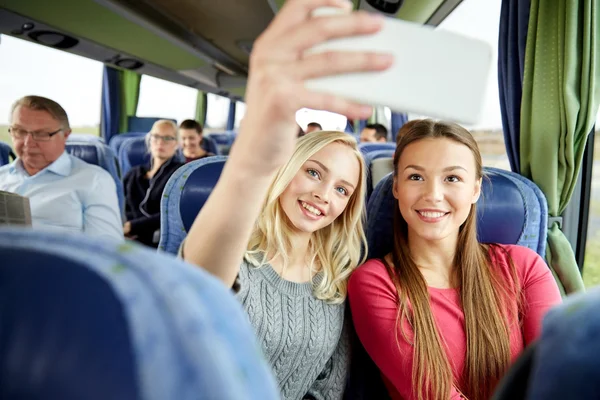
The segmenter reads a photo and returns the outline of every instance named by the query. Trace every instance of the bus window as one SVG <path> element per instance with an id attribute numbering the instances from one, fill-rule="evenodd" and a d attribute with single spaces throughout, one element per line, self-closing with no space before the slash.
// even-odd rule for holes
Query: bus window
<path id="1" fill-rule="evenodd" d="M 1 34 L 0 49 L 0 116 L 0 141 L 12 144 L 7 130 L 11 105 L 18 99 L 27 95 L 37 95 L 49 98 L 59 103 L 67 112 L 73 132 L 80 133 L 99 135 L 100 115 L 103 65 L 99 62 L 16 38 Z"/>
<path id="2" fill-rule="evenodd" d="M 179 123 L 186 119 L 194 119 L 197 95 L 197 90 L 186 86 L 174 83 L 150 76 L 144 75 L 141 78 L 139 99 L 136 116 L 141 117 L 150 117 L 171 118 L 177 120 Z"/>
<path id="3" fill-rule="evenodd" d="M 471 131 L 479 145 L 483 160 L 484 166 L 510 170 L 510 166 L 504 141 L 498 84 L 497 58 L 498 48 L 498 29 L 488 29 L 489 26 L 499 26 L 500 16 L 501 0 L 493 0 L 484 2 L 470 1 L 461 2 L 452 13 L 439 25 L 438 29 L 445 30 L 486 41 L 491 46 L 494 59 L 492 66 L 489 72 L 487 92 L 484 108 L 479 123 L 475 125 L 462 125 Z M 409 120 L 424 117 L 409 114 Z M 477 15 L 476 20 L 471 17 Z"/>
<path id="4" fill-rule="evenodd" d="M 230 99 L 222 96 L 216 95 L 211 93 L 207 93 L 207 108 L 206 127 L 214 131 L 222 131 L 226 130 L 229 112 L 230 103 Z"/>
<path id="5" fill-rule="evenodd" d="M 296 116 L 296 120 L 302 129 L 306 130 L 308 124 L 312 122 L 319 123 L 324 130 L 340 131 L 344 132 L 347 124 L 347 118 L 342 115 L 325 111 L 304 108 L 297 111 Z"/>
<path id="6" fill-rule="evenodd" d="M 586 287 L 596 286 L 600 284 L 600 141 L 598 134 L 600 131 L 600 112 L 596 120 L 596 128 L 594 140 L 594 156 L 592 172 L 591 193 L 590 197 L 588 227 L 583 270 L 583 280 Z"/>
<path id="7" fill-rule="evenodd" d="M 234 129 L 237 131 L 244 116 L 246 111 L 246 105 L 244 102 L 238 101 L 236 103 L 236 107 L 235 122 Z"/>

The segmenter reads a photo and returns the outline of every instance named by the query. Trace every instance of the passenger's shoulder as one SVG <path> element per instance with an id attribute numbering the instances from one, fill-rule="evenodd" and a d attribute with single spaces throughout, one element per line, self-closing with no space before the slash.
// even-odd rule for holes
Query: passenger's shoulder
<path id="1" fill-rule="evenodd" d="M 521 261 L 526 261 L 530 262 L 541 258 L 535 251 L 527 247 L 519 245 L 494 244 L 490 246 L 490 251 L 493 256 L 503 259 L 510 257 L 514 262 Z"/>
<path id="2" fill-rule="evenodd" d="M 386 267 L 384 263 L 381 259 L 370 259 L 360 266 L 354 270 L 350 278 L 350 282 L 354 284 L 367 281 L 391 281 Z"/>

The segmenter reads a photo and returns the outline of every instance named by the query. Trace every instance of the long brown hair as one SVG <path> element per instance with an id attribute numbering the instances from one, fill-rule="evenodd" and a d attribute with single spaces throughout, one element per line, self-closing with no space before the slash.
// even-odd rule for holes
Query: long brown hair
<path id="1" fill-rule="evenodd" d="M 519 301 L 514 307 L 519 291 L 515 268 L 511 261 L 508 276 L 495 268 L 490 257 L 489 245 L 478 243 L 476 221 L 477 217 L 476 204 L 473 204 L 466 220 L 460 228 L 454 262 L 456 281 L 459 285 L 460 297 L 464 314 L 467 348 L 465 367 L 461 372 L 462 382 L 456 382 L 430 307 L 427 283 L 411 256 L 408 244 L 408 227 L 396 204 L 394 215 L 394 247 L 392 253 L 393 266 L 385 262 L 389 274 L 393 281 L 399 296 L 398 322 L 408 321 L 413 331 L 412 341 L 402 328 L 402 340 L 407 340 L 413 347 L 412 386 L 417 398 L 447 399 L 453 385 L 470 400 L 481 400 L 490 398 L 494 388 L 509 366 L 511 356 L 509 334 L 512 326 L 519 323 Z M 477 179 L 483 178 L 482 160 L 477 144 L 469 132 L 459 125 L 429 120 L 414 120 L 404 125 L 399 132 L 394 159 L 394 179 L 397 179 L 399 161 L 403 151 L 410 144 L 423 139 L 433 138 L 448 139 L 467 146 L 474 155 Z"/>

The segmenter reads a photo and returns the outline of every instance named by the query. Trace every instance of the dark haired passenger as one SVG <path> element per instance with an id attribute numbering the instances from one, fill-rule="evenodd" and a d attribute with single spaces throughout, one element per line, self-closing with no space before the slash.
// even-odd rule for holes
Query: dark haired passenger
<path id="1" fill-rule="evenodd" d="M 371 259 L 355 271 L 349 282 L 349 297 L 355 328 L 364 347 L 380 370 L 392 399 L 458 399 L 481 400 L 490 398 L 497 383 L 524 348 L 539 336 L 543 316 L 549 308 L 561 302 L 559 290 L 550 270 L 540 256 L 528 248 L 516 245 L 486 244 L 478 242 L 476 201 L 480 198 L 483 173 L 481 156 L 476 142 L 467 130 L 457 125 L 419 119 L 403 125 L 394 158 L 393 193 L 397 201 L 394 211 L 394 247 L 392 252 L 382 259 Z"/>
<path id="2" fill-rule="evenodd" d="M 203 147 L 203 128 L 201 124 L 194 120 L 187 119 L 182 122 L 179 127 L 179 135 L 182 149 L 185 160 L 186 163 L 195 160 L 216 155 L 209 152 Z"/>
<path id="3" fill-rule="evenodd" d="M 160 204 L 164 188 L 170 177 L 182 164 L 178 159 L 176 153 L 178 146 L 177 127 L 171 120 L 160 120 L 155 122 L 151 130 L 146 137 L 146 143 L 151 154 L 151 165 L 144 165 L 135 167 L 128 172 L 124 179 L 124 186 L 126 202 L 126 214 L 127 220 L 123 228 L 125 236 L 151 247 L 157 247 L 159 241 L 160 219 Z"/>
<path id="4" fill-rule="evenodd" d="M 388 131 L 386 127 L 381 124 L 375 123 L 373 124 L 369 124 L 365 126 L 360 135 L 360 142 L 387 142 Z"/>

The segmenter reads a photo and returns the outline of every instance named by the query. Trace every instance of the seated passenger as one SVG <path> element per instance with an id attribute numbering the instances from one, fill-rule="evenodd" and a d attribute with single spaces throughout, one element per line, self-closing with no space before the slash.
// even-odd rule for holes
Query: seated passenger
<path id="1" fill-rule="evenodd" d="M 186 163 L 195 160 L 216 155 L 209 152 L 203 148 L 203 129 L 201 124 L 194 120 L 189 120 L 189 119 L 182 122 L 179 127 L 179 134 L 181 146 Z"/>
<path id="2" fill-rule="evenodd" d="M 15 151 L 18 157 L 15 161 L 0 168 L 0 190 L 16 193 L 29 198 L 33 227 L 59 231 L 82 232 L 87 235 L 119 240 L 123 240 L 122 223 L 115 182 L 109 173 L 98 166 L 89 164 L 65 152 L 66 141 L 71 132 L 68 116 L 63 108 L 52 100 L 37 96 L 26 96 L 13 103 L 9 131 Z"/>
<path id="3" fill-rule="evenodd" d="M 367 246 L 362 226 L 365 192 L 365 168 L 355 140 L 344 132 L 317 132 L 297 139 L 296 111 L 304 107 L 322 109 L 343 114 L 353 119 L 367 117 L 372 109 L 340 98 L 304 89 L 304 81 L 311 78 L 354 71 L 384 70 L 391 65 L 391 56 L 365 53 L 340 53 L 332 57 L 337 63 L 324 62 L 324 56 L 301 57 L 305 50 L 326 40 L 313 26 L 310 16 L 314 9 L 332 1 L 292 0 L 287 2 L 268 28 L 253 45 L 246 96 L 248 106 L 243 125 L 218 182 L 196 219 L 182 247 L 185 260 L 204 268 L 234 290 L 247 312 L 279 384 L 282 399 L 338 400 L 342 398 L 347 376 L 349 351 L 343 327 L 347 277 L 361 261 L 361 247 Z M 374 33 L 382 27 L 380 20 L 367 14 L 358 13 L 342 17 L 326 17 L 318 23 L 331 24 L 331 34 L 338 37 Z M 352 4 L 340 0 L 336 6 L 349 9 Z"/>
<path id="4" fill-rule="evenodd" d="M 313 133 L 311 132 L 321 131 L 323 130 L 322 126 L 318 123 L 314 122 L 312 122 L 307 125 L 306 134 Z"/>
<path id="5" fill-rule="evenodd" d="M 383 142 L 383 143 L 387 142 L 388 131 L 386 127 L 381 124 L 375 123 L 373 124 L 369 124 L 365 126 L 360 135 L 360 142 Z"/>
<path id="6" fill-rule="evenodd" d="M 123 227 L 124 234 L 130 238 L 151 247 L 157 247 L 159 241 L 160 219 L 160 204 L 164 188 L 170 177 L 183 163 L 179 162 L 176 155 L 176 151 L 178 147 L 177 127 L 171 120 L 160 120 L 155 122 L 151 130 L 146 136 L 146 143 L 151 154 L 151 160 L 150 165 L 143 165 L 132 168 L 124 178 L 124 191 L 126 202 L 126 215 L 127 221 Z"/>
<path id="7" fill-rule="evenodd" d="M 422 119 L 403 126 L 394 160 L 394 180 L 393 193 L 398 202 L 394 212 L 394 249 L 383 259 L 371 259 L 356 270 L 349 280 L 349 296 L 353 319 L 357 333 L 366 350 L 380 370 L 392 399 L 489 399 L 497 383 L 523 349 L 540 335 L 542 317 L 549 308 L 561 302 L 559 290 L 549 269 L 538 254 L 528 248 L 515 245 L 483 244 L 478 242 L 476 203 L 480 195 L 482 179 L 482 160 L 477 144 L 469 132 L 458 125 Z"/>

